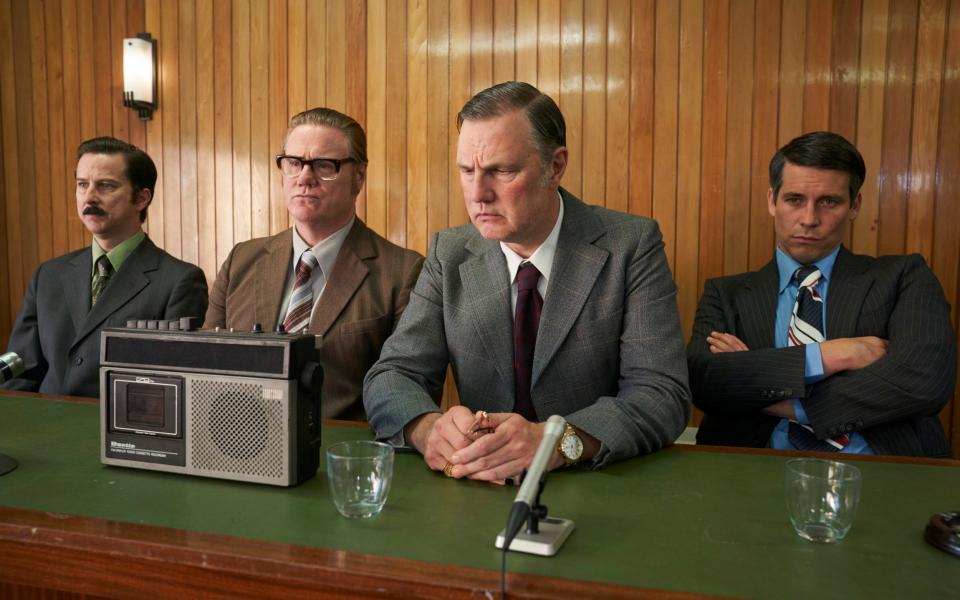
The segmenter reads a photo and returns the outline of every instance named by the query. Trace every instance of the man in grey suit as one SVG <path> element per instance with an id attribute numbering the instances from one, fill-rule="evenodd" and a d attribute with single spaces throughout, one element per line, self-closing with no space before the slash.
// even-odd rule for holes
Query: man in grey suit
<path id="1" fill-rule="evenodd" d="M 563 415 L 569 423 L 550 468 L 584 462 L 594 467 L 656 450 L 673 442 L 683 430 L 689 416 L 690 404 L 675 290 L 656 222 L 584 204 L 559 186 L 568 161 L 563 117 L 554 101 L 527 83 L 507 82 L 482 91 L 467 102 L 458 116 L 459 140 L 456 157 L 470 224 L 436 234 L 406 311 L 365 380 L 364 403 L 376 437 L 417 448 L 429 466 L 452 477 L 499 481 L 518 475 L 528 466 L 543 436 L 544 421 L 553 414 Z M 438 407 L 447 366 L 452 366 L 462 404 L 440 414 Z"/>
<path id="2" fill-rule="evenodd" d="M 9 339 L 8 350 L 20 354 L 26 368 L 21 377 L 7 382 L 3 387 L 54 394 L 99 397 L 100 331 L 105 327 L 123 327 L 128 319 L 170 319 L 189 316 L 202 319 L 207 303 L 207 284 L 200 268 L 178 260 L 156 247 L 140 228 L 152 199 L 157 172 L 151 157 L 132 145 L 113 138 L 103 137 L 85 141 L 79 146 L 76 173 L 76 200 L 78 215 L 93 237 L 92 245 L 43 263 L 37 268 L 25 292 L 24 301 Z"/>
<path id="3" fill-rule="evenodd" d="M 816 132 L 802 135 L 781 148 L 771 160 L 767 207 L 774 220 L 777 246 L 775 258 L 759 271 L 707 280 L 687 350 L 694 403 L 705 412 L 697 443 L 807 450 L 946 457 L 952 454 L 937 415 L 951 397 L 956 379 L 956 347 L 950 320 L 950 310 L 939 283 L 920 255 L 872 257 L 849 253 L 841 244 L 862 203 L 859 190 L 866 173 L 863 159 L 853 145 L 836 133 Z"/>

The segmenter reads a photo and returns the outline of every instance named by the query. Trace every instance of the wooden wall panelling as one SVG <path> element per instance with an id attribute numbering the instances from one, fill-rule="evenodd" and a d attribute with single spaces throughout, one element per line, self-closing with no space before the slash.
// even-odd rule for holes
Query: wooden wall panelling
<path id="1" fill-rule="evenodd" d="M 680 4 L 665 0 L 658 0 L 656 6 L 654 100 L 653 194 L 652 217 L 657 220 L 663 235 L 666 255 L 671 268 L 675 270 L 676 214 L 676 190 L 678 115 L 677 99 L 678 95 L 679 34 Z"/>
<path id="2" fill-rule="evenodd" d="M 879 208 L 880 204 L 878 175 L 882 162 L 882 148 L 886 75 L 888 12 L 889 0 L 865 0 L 863 8 L 863 21 L 861 26 L 858 103 L 856 114 L 856 138 L 850 141 L 856 144 L 864 159 L 868 173 L 861 189 L 861 204 L 859 216 L 854 222 L 852 236 L 852 248 L 855 252 L 876 255 L 877 249 Z"/>
<path id="3" fill-rule="evenodd" d="M 342 112 L 350 113 L 347 103 L 347 80 L 350 75 L 347 71 L 347 40 L 346 0 L 327 0 L 327 62 L 326 66 L 327 74 L 326 105 Z"/>
<path id="4" fill-rule="evenodd" d="M 213 279 L 233 246 L 238 199 L 235 195 L 234 188 L 239 179 L 239 174 L 235 173 L 235 161 L 240 160 L 239 152 L 234 153 L 235 142 L 233 126 L 234 115 L 240 106 L 234 91 L 235 80 L 242 68 L 242 53 L 238 52 L 238 32 L 242 22 L 241 13 L 245 10 L 249 16 L 249 0 L 240 0 L 233 3 L 212 1 L 213 19 L 213 36 L 211 40 L 213 47 L 213 171 L 209 175 L 214 181 L 214 205 L 215 227 L 205 232 L 215 238 L 215 272 L 206 272 L 208 280 Z"/>
<path id="5" fill-rule="evenodd" d="M 196 0 L 182 0 L 178 16 L 179 42 L 179 106 L 183 107 L 180 113 L 179 132 L 180 136 L 179 149 L 180 170 L 179 177 L 180 204 L 181 258 L 195 264 L 199 263 L 198 199 L 197 136 L 198 132 L 197 113 L 198 102 L 197 91 L 197 29 Z"/>
<path id="6" fill-rule="evenodd" d="M 428 155 L 428 90 L 429 84 L 427 59 L 428 15 L 428 3 L 411 1 L 407 6 L 407 108 L 406 117 L 408 131 L 406 149 L 408 155 L 406 177 L 406 246 L 426 255 L 427 245 L 428 181 L 428 166 L 425 159 Z"/>
<path id="7" fill-rule="evenodd" d="M 220 264 L 217 260 L 217 216 L 215 131 L 217 98 L 215 94 L 215 70 L 214 53 L 215 43 L 214 0 L 196 0 L 196 54 L 197 58 L 196 79 L 197 108 L 196 112 L 197 132 L 196 156 L 197 182 L 197 240 L 198 264 L 204 271 L 211 286 Z"/>
<path id="8" fill-rule="evenodd" d="M 427 179 L 426 200 L 427 237 L 428 243 L 432 234 L 449 226 L 450 202 L 449 192 L 451 183 L 456 184 L 455 169 L 449 162 L 449 141 L 451 130 L 455 131 L 450 112 L 450 6 L 448 2 L 434 0 L 429 3 L 427 21 L 427 113 L 432 116 L 425 123 L 427 147 L 426 158 Z M 506 29 L 505 20 L 512 30 L 512 4 L 510 11 L 500 10 L 511 15 L 509 22 L 501 17 L 495 30 Z M 512 75 L 514 53 L 511 49 L 502 53 L 509 56 L 509 70 Z M 500 72 L 505 75 L 506 66 L 501 65 Z M 501 61 L 496 61 L 495 72 Z M 508 40 L 512 45 L 512 34 Z"/>
<path id="9" fill-rule="evenodd" d="M 48 57 L 47 94 L 48 105 L 49 149 L 47 162 L 43 169 L 50 181 L 50 206 L 49 227 L 51 237 L 49 246 L 41 248 L 41 255 L 50 258 L 65 253 L 68 249 L 69 235 L 67 231 L 69 217 L 74 212 L 73 175 L 72 169 L 73 165 L 67 166 L 66 158 L 71 154 L 65 145 L 64 100 L 64 41 L 62 35 L 62 9 L 60 0 L 47 0 L 44 4 L 44 16 L 46 33 L 46 52 Z"/>
<path id="10" fill-rule="evenodd" d="M 944 65 L 945 32 L 947 11 L 946 0 L 922 0 L 920 5 L 913 107 L 908 205 L 906 227 L 906 252 L 920 252 L 929 262 L 932 258 L 935 181 L 942 77 Z"/>
<path id="11" fill-rule="evenodd" d="M 561 19 L 561 30 L 560 89 L 557 101 L 567 123 L 566 140 L 568 151 L 568 165 L 562 181 L 563 187 L 576 196 L 583 198 L 583 128 L 572 124 L 582 124 L 584 117 L 583 97 L 584 75 L 584 8 L 581 0 L 563 0 L 560 11 Z"/>
<path id="12" fill-rule="evenodd" d="M 697 298 L 702 293 L 704 280 L 723 275 L 724 238 L 723 234 L 726 194 L 727 95 L 726 89 L 729 73 L 728 53 L 730 40 L 729 32 L 730 12 L 729 0 L 705 3 L 704 19 L 703 72 L 703 130 L 701 155 L 700 220 L 698 269 L 696 289 Z"/>
<path id="13" fill-rule="evenodd" d="M 269 26 L 268 31 L 268 53 L 269 58 L 267 76 L 269 84 L 267 111 L 269 148 L 279 151 L 286 132 L 286 125 L 290 116 L 286 83 L 288 62 L 286 38 L 287 8 L 286 3 L 263 0 L 267 5 Z M 269 217 L 270 232 L 280 232 L 288 226 L 289 216 L 279 184 L 268 185 L 269 208 L 267 213 Z M 251 114 L 251 120 L 261 117 Z M 252 202 L 260 202 L 260 198 L 253 198 Z M 251 157 L 254 164 L 256 157 Z"/>
<path id="14" fill-rule="evenodd" d="M 538 8 L 537 65 L 537 76 L 535 85 L 544 93 L 550 96 L 558 103 L 560 95 L 560 74 L 561 52 L 560 27 L 561 18 L 560 9 L 560 0 L 540 0 Z M 601 0 L 592 0 L 591 3 L 602 4 Z M 601 35 L 600 40 L 605 40 L 605 35 Z M 493 79 L 491 85 L 499 82 Z M 605 41 L 601 41 L 601 45 L 605 46 Z"/>
<path id="15" fill-rule="evenodd" d="M 583 109 L 581 122 L 568 122 L 568 128 L 582 128 L 582 199 L 589 203 L 604 205 L 606 201 L 605 176 L 607 170 L 606 143 L 606 106 L 607 61 L 605 41 L 607 32 L 607 0 L 597 0 L 584 4 L 583 17 L 584 38 L 583 61 Z"/>
<path id="16" fill-rule="evenodd" d="M 689 337 L 699 296 L 698 268 L 701 192 L 701 142 L 702 138 L 704 5 L 701 0 L 689 0 L 681 4 L 680 19 L 679 101 L 678 112 L 677 205 L 676 254 L 674 277 L 678 287 L 678 302 L 685 340 Z"/>
<path id="17" fill-rule="evenodd" d="M 5 149 L 4 160 L 9 156 L 17 171 L 10 173 L 9 182 L 13 184 L 9 198 L 27 198 L 28 202 L 7 202 L 7 224 L 8 248 L 16 250 L 7 253 L 10 279 L 15 285 L 10 294 L 11 308 L 16 312 L 20 306 L 24 287 L 30 276 L 37 255 L 35 242 L 36 216 L 34 205 L 36 190 L 32 137 L 33 133 L 33 117 L 31 105 L 32 89 L 32 71 L 29 52 L 16 52 L 13 56 L 13 77 L 5 80 L 4 87 L 10 86 L 14 90 L 13 106 L 8 109 L 11 118 L 6 124 L 11 127 L 13 144 Z M 12 33 L 12 48 L 24 49 L 30 47 L 30 35 L 31 27 L 28 4 L 20 1 L 13 1 L 11 13 Z"/>
<path id="18" fill-rule="evenodd" d="M 0 230 L 6 240 L 4 256 L 0 257 L 0 281 L 10 282 L 5 289 L 0 289 L 0 338 L 3 342 L 2 347 L 6 347 L 6 340 L 20 306 L 22 298 L 15 296 L 20 287 L 12 275 L 13 267 L 14 253 L 9 251 L 11 247 L 11 231 L 15 225 L 11 213 L 16 211 L 18 207 L 7 199 L 20 197 L 18 190 L 19 184 L 18 176 L 17 143 L 15 86 L 8 83 L 15 81 L 14 65 L 12 4 L 11 0 L 0 0 L 0 143 L 3 159 L 0 163 L 0 188 L 4 196 L 4 201 L 0 202 Z"/>
<path id="19" fill-rule="evenodd" d="M 78 8 L 76 0 L 63 0 L 60 4 L 60 29 L 59 36 L 62 40 L 62 111 L 63 133 L 61 164 L 60 169 L 63 191 L 59 198 L 64 210 L 61 225 L 62 229 L 59 235 L 55 234 L 54 245 L 54 255 L 60 255 L 80 245 L 80 236 L 79 220 L 75 215 L 75 204 L 74 161 L 75 151 L 81 140 L 80 131 L 80 113 L 78 27 Z"/>
<path id="20" fill-rule="evenodd" d="M 386 86 L 386 43 L 387 16 L 385 10 L 374 10 L 367 13 L 366 27 L 367 33 L 367 63 L 366 67 L 367 97 L 366 129 L 369 162 L 366 174 L 366 201 L 364 218 L 367 225 L 380 233 L 386 232 L 386 133 L 387 129 Z"/>
<path id="21" fill-rule="evenodd" d="M 455 2 L 450 5 L 450 26 L 449 91 L 447 120 L 450 125 L 448 131 L 449 175 L 448 186 L 448 214 L 449 226 L 455 226 L 469 222 L 460 187 L 456 158 L 456 151 L 459 134 L 455 125 L 457 114 L 471 95 L 469 44 L 470 18 L 469 6 L 465 3 Z M 521 40 L 521 7 L 525 5 L 521 4 L 517 6 L 518 35 L 515 48 L 517 77 L 521 78 L 521 56 L 530 49 L 522 51 Z"/>
<path id="22" fill-rule="evenodd" d="M 516 57 L 516 80 L 525 81 L 535 84 L 538 76 L 538 40 L 539 36 L 538 9 L 538 0 L 516 0 L 516 43 L 515 47 Z M 480 90 L 474 88 L 471 93 Z"/>
<path id="23" fill-rule="evenodd" d="M 474 92 L 493 85 L 493 0 L 472 0 L 471 5 L 470 51 L 471 65 L 471 84 Z"/>
<path id="24" fill-rule="evenodd" d="M 251 195 L 253 188 L 250 164 L 254 155 L 250 132 L 259 123 L 261 133 L 267 123 L 266 114 L 262 112 L 254 113 L 252 77 L 254 70 L 251 48 L 257 43 L 258 48 L 266 47 L 266 21 L 258 21 L 255 29 L 251 17 L 255 8 L 250 0 L 238 0 L 232 4 L 230 27 L 231 31 L 230 47 L 231 125 L 227 130 L 233 135 L 221 140 L 224 146 L 232 145 L 232 165 L 231 196 L 226 196 L 227 188 L 220 192 L 220 186 L 217 187 L 219 197 L 217 221 L 226 221 L 217 241 L 217 256 L 221 265 L 235 243 L 258 236 L 253 232 L 252 223 L 253 199 Z M 267 55 L 258 53 L 260 68 L 257 91 L 264 85 Z M 266 110 L 266 94 L 261 94 L 262 102 L 257 108 Z M 266 9 L 266 5 L 258 2 L 257 7 Z M 251 118 L 251 114 L 258 115 L 255 123 Z M 265 184 L 262 191 L 268 193 Z M 260 195 L 261 200 L 267 196 Z"/>
<path id="25" fill-rule="evenodd" d="M 161 0 L 145 0 L 145 28 L 157 41 L 157 94 L 158 110 L 154 112 L 146 130 L 146 144 L 145 151 L 152 157 L 158 172 L 158 176 L 153 200 L 149 208 L 146 230 L 153 241 L 161 247 L 165 248 L 165 230 L 167 226 L 164 207 L 165 201 L 163 192 L 164 182 L 164 156 L 163 123 L 167 112 L 163 97 L 164 70 L 160 63 L 163 45 L 169 42 L 164 38 L 161 23 Z M 91 14 L 91 35 L 93 14 Z M 81 73 L 81 82 L 85 74 Z"/>
<path id="26" fill-rule="evenodd" d="M 403 247 L 406 243 L 406 164 L 408 157 L 406 150 L 407 127 L 405 119 L 398 116 L 406 114 L 406 59 L 405 42 L 407 34 L 406 12 L 406 2 L 399 0 L 388 0 L 386 9 L 387 17 L 386 35 L 384 41 L 386 48 L 385 110 L 386 182 L 386 238 Z"/>
<path id="27" fill-rule="evenodd" d="M 810 0 L 807 5 L 805 78 L 803 110 L 803 131 L 825 130 L 828 126 L 829 120 L 831 78 L 831 45 L 833 24 L 832 20 L 833 6 L 832 0 Z M 849 35 L 853 32 L 845 32 Z"/>
<path id="28" fill-rule="evenodd" d="M 772 223 L 764 199 L 769 188 L 768 167 L 770 158 L 779 146 L 777 142 L 778 70 L 777 53 L 781 20 L 780 5 L 776 3 L 757 2 L 755 19 L 753 111 L 751 150 L 751 168 L 749 244 L 748 269 L 753 270 L 758 269 L 770 259 L 774 241 Z"/>
<path id="29" fill-rule="evenodd" d="M 605 207 L 625 212 L 629 210 L 629 150 L 630 50 L 628 42 L 630 38 L 630 6 L 628 0 L 609 0 L 605 41 L 607 47 L 606 102 L 605 189 L 603 195 Z"/>
<path id="30" fill-rule="evenodd" d="M 307 11 L 306 0 L 288 0 L 286 36 L 288 62 L 286 68 L 286 75 L 288 103 L 285 114 L 287 118 L 308 108 L 307 101 L 307 81 L 308 75 L 307 66 L 308 62 L 307 57 L 310 53 L 307 47 Z M 331 29 L 335 29 L 338 24 L 334 23 Z M 317 41 L 324 41 L 323 35 Z"/>
<path id="31" fill-rule="evenodd" d="M 945 54 L 939 137 L 940 145 L 936 168 L 936 212 L 932 266 L 945 289 L 947 297 L 951 302 L 955 334 L 960 335 L 958 328 L 958 303 L 960 299 L 960 204 L 960 177 L 957 170 L 960 165 L 960 119 L 956 110 L 960 105 L 960 3 L 953 1 L 950 7 L 947 28 L 947 42 Z M 960 412 L 955 395 L 954 401 L 940 415 L 949 415 L 946 426 L 953 442 L 954 456 L 960 456 Z"/>
<path id="32" fill-rule="evenodd" d="M 905 249 L 905 234 L 907 189 L 904 175 L 908 173 L 910 156 L 911 120 L 907 115 L 912 115 L 913 88 L 918 9 L 917 2 L 910 0 L 891 0 L 890 6 L 886 95 L 884 99 L 882 158 L 879 175 L 880 192 L 877 253 L 881 255 L 903 253 Z"/>
<path id="33" fill-rule="evenodd" d="M 803 132 L 803 121 L 804 91 L 806 64 L 807 0 L 783 2 L 781 15 L 780 58 L 780 83 L 778 103 L 778 128 L 777 145 L 781 146 Z"/>
<path id="34" fill-rule="evenodd" d="M 751 195 L 752 177 L 751 143 L 752 139 L 752 100 L 754 91 L 754 73 L 755 11 L 754 0 L 731 0 L 730 19 L 730 72 L 727 90 L 728 122 L 726 145 L 727 168 L 726 173 L 724 217 L 724 274 L 731 274 L 746 271 L 749 263 L 749 241 L 751 204 L 762 200 Z"/>
<path id="35" fill-rule="evenodd" d="M 631 23 L 630 128 L 629 171 L 630 213 L 651 217 L 653 210 L 652 192 L 653 170 L 654 97 L 655 33 L 655 0 L 637 0 L 631 3 Z"/>
<path id="36" fill-rule="evenodd" d="M 367 46 L 366 31 L 366 2 L 362 0 L 345 0 L 344 16 L 345 20 L 342 30 L 346 38 L 344 45 L 345 59 L 345 84 L 345 112 L 357 119 L 360 124 L 366 128 L 366 50 Z M 360 191 L 357 201 L 358 211 L 361 218 L 365 217 L 366 197 L 366 187 Z"/>
<path id="37" fill-rule="evenodd" d="M 269 0 L 254 0 L 250 3 L 249 38 L 249 119 L 233 132 L 248 136 L 250 152 L 248 160 L 249 185 L 243 192 L 250 199 L 244 206 L 245 210 L 235 215 L 235 243 L 253 237 L 263 237 L 287 228 L 283 218 L 273 219 L 271 209 L 271 202 L 280 189 L 281 176 L 272 157 L 281 151 L 281 141 L 290 115 L 273 115 L 272 76 L 271 37 Z M 283 131 L 275 141 L 272 135 L 275 128 Z"/>
<path id="38" fill-rule="evenodd" d="M 493 80 L 498 82 L 515 80 L 516 49 L 515 45 L 517 36 L 516 23 L 516 5 L 515 0 L 494 0 L 493 11 L 493 46 L 494 50 L 493 61 Z M 441 10 L 434 5 L 445 4 L 444 11 L 449 14 L 449 3 L 432 1 L 430 5 L 431 11 Z M 431 36 L 433 34 L 431 26 Z M 448 47 L 444 48 L 449 51 Z"/>
<path id="39" fill-rule="evenodd" d="M 32 84 L 31 102 L 33 114 L 33 136 L 34 144 L 27 151 L 33 154 L 33 176 L 35 188 L 32 198 L 34 225 L 33 231 L 35 235 L 27 238 L 24 243 L 33 246 L 36 262 L 49 259 L 52 255 L 52 233 L 51 228 L 52 210 L 51 181 L 54 177 L 38 177 L 38 173 L 49 172 L 51 157 L 51 141 L 49 135 L 48 88 L 47 83 L 49 79 L 47 67 L 48 60 L 46 26 L 43 2 L 30 2 L 29 6 Z M 30 270 L 28 264 L 24 274 Z"/>

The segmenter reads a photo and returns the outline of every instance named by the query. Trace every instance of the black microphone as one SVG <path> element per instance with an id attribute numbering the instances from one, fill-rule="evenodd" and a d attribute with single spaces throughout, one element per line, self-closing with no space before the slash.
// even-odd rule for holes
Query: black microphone
<path id="1" fill-rule="evenodd" d="M 24 363 L 20 356 L 13 352 L 8 352 L 0 355 L 0 384 L 4 383 L 20 375 L 24 370 Z"/>
<path id="2" fill-rule="evenodd" d="M 559 440 L 566 428 L 566 422 L 564 418 L 558 415 L 553 415 L 546 422 L 544 435 L 511 508 L 504 534 L 503 550 L 508 549 L 512 541 L 523 525 L 537 501 L 541 478 L 548 469 Z"/>

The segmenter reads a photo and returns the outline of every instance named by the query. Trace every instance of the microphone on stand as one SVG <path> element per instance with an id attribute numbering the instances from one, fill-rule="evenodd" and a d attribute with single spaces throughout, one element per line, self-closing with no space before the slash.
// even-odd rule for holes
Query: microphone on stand
<path id="1" fill-rule="evenodd" d="M 513 540 L 537 503 L 542 477 L 548 470 L 549 464 L 566 426 L 566 422 L 564 418 L 558 415 L 553 415 L 546 422 L 544 435 L 515 499 L 510 511 L 504 535 L 503 549 L 508 549 Z"/>
<path id="2" fill-rule="evenodd" d="M 4 383 L 20 375 L 24 370 L 24 363 L 20 356 L 13 352 L 8 352 L 0 355 L 0 384 Z"/>
<path id="3" fill-rule="evenodd" d="M 13 352 L 8 352 L 0 355 L 0 384 L 4 383 L 20 375 L 24 370 L 24 363 L 20 356 Z M 1 476 L 15 469 L 18 465 L 16 460 L 4 454 L 0 454 L 0 476 Z"/>

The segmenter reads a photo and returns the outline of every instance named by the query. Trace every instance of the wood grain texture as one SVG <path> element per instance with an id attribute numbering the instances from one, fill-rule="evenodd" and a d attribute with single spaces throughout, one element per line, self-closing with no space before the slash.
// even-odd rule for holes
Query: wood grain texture
<path id="1" fill-rule="evenodd" d="M 89 244 L 89 235 L 75 215 L 72 175 L 77 143 L 96 135 L 117 135 L 147 149 L 161 174 L 146 228 L 152 239 L 172 253 L 200 264 L 210 281 L 235 243 L 284 230 L 290 223 L 272 156 L 279 150 L 292 113 L 323 104 L 348 112 L 366 127 L 370 162 L 357 213 L 374 229 L 395 242 L 425 252 L 432 232 L 468 222 L 455 169 L 456 115 L 470 95 L 491 84 L 514 78 L 534 83 L 557 100 L 566 118 L 570 159 L 563 185 L 589 202 L 658 219 L 675 276 L 684 329 L 688 329 L 705 278 L 762 266 L 773 253 L 773 229 L 765 206 L 768 161 L 776 148 L 806 130 L 829 128 L 854 140 L 868 164 L 861 211 L 848 242 L 855 251 L 871 254 L 921 252 L 931 262 L 954 308 L 960 303 L 960 216 L 955 208 L 960 157 L 958 146 L 958 0 L 472 0 L 467 2 L 435 0 L 0 0 L 0 262 L 0 342 L 5 342 L 31 273 L 42 260 Z M 121 38 L 145 31 L 158 38 L 160 109 L 144 123 L 121 104 Z M 948 407 L 942 415 L 960 454 L 960 412 Z"/>

